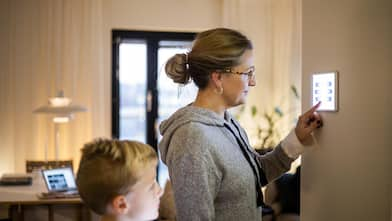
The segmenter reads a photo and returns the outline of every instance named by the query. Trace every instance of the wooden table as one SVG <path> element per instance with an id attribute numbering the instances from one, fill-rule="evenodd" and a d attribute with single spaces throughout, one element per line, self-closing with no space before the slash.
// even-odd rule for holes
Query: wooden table
<path id="1" fill-rule="evenodd" d="M 85 221 L 98 220 L 99 217 L 95 215 L 82 203 L 80 198 L 56 199 L 39 199 L 38 196 L 39 193 L 47 191 L 46 187 L 42 178 L 40 175 L 36 175 L 37 177 L 33 179 L 33 184 L 30 186 L 0 186 L 0 205 L 7 207 L 9 211 L 9 217 L 13 220 L 18 220 L 22 221 L 26 220 L 31 221 L 37 220 L 60 221 L 76 220 L 81 221 Z"/>

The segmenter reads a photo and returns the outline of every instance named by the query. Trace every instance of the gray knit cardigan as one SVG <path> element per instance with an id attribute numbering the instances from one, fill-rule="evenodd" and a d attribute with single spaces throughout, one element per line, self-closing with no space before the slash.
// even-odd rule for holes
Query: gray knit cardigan
<path id="1" fill-rule="evenodd" d="M 227 111 L 224 118 L 209 110 L 189 105 L 175 113 L 160 125 L 160 131 L 163 137 L 159 144 L 159 148 L 163 162 L 168 166 L 174 193 L 177 221 L 205 221 L 209 220 L 224 221 L 261 221 L 261 208 L 256 205 L 256 190 L 255 181 L 256 177 L 239 146 L 235 137 L 224 124 L 228 124 L 238 138 L 241 135 L 246 141 L 247 151 L 252 156 L 252 164 L 258 164 L 262 171 L 257 172 L 259 176 L 263 172 L 268 182 L 272 181 L 289 169 L 293 160 L 286 155 L 280 144 L 271 153 L 262 156 L 257 154 L 250 146 L 245 132 Z"/>

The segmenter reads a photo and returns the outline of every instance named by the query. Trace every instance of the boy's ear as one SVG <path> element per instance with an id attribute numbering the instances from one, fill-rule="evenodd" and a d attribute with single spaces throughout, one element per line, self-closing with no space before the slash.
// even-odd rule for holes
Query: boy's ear
<path id="1" fill-rule="evenodd" d="M 112 212 L 117 215 L 122 215 L 127 214 L 130 208 L 130 205 L 127 200 L 125 196 L 121 195 L 117 196 L 111 201 Z"/>

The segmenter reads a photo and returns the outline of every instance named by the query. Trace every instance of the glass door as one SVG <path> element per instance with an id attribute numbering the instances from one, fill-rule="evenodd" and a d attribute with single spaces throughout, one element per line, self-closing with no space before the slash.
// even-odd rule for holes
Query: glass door
<path id="1" fill-rule="evenodd" d="M 147 46 L 145 41 L 129 41 L 120 43 L 119 48 L 119 102 L 120 100 L 119 109 L 119 138 L 124 139 L 137 140 L 147 144 L 146 127 L 147 118 L 145 108 L 147 99 L 146 95 L 147 87 L 147 62 L 146 58 L 147 54 Z"/>

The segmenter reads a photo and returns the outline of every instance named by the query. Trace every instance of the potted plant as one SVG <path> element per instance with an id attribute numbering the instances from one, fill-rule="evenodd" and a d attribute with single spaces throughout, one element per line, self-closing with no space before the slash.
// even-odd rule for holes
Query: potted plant
<path id="1" fill-rule="evenodd" d="M 278 144 L 282 138 L 283 133 L 286 132 L 281 128 L 284 128 L 283 121 L 294 114 L 297 109 L 297 105 L 291 108 L 288 108 L 289 104 L 287 99 L 283 99 L 279 105 L 275 105 L 273 108 L 261 111 L 254 105 L 250 107 L 250 116 L 252 120 L 256 125 L 251 133 L 254 136 L 250 136 L 250 140 L 254 148 L 259 152 L 264 153 L 269 151 Z M 299 104 L 299 95 L 297 89 L 294 85 L 290 85 L 290 90 L 292 99 L 298 100 L 297 104 Z M 242 107 L 237 115 L 237 117 L 240 121 L 243 116 L 247 114 L 244 107 Z M 295 124 L 296 119 L 287 119 Z"/>

